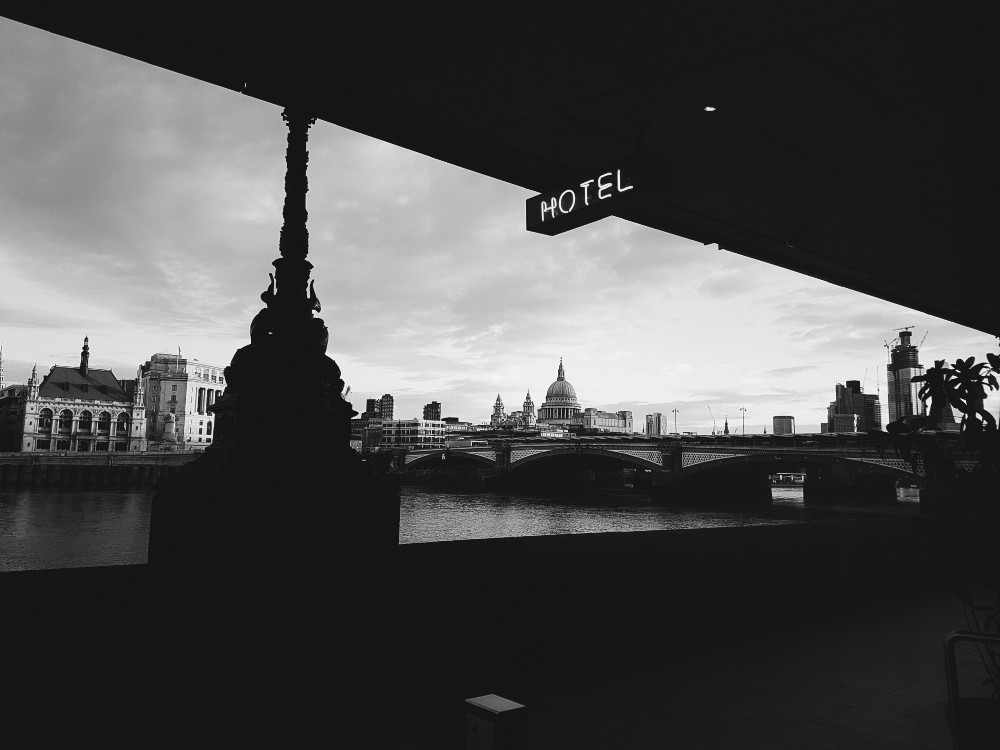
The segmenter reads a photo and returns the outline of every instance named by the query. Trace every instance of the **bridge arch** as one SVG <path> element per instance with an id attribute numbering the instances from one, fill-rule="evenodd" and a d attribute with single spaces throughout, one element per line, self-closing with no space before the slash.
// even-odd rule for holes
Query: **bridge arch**
<path id="1" fill-rule="evenodd" d="M 865 476 L 880 475 L 890 476 L 894 478 L 923 483 L 926 479 L 922 473 L 915 473 L 909 462 L 897 457 L 879 458 L 875 456 L 867 457 L 805 452 L 797 453 L 782 453 L 778 455 L 764 452 L 756 453 L 708 453 L 686 452 L 682 457 L 682 472 L 686 476 L 715 471 L 736 466 L 767 464 L 772 468 L 795 466 L 838 466 L 849 471 L 855 477 L 860 478 Z"/>
<path id="2" fill-rule="evenodd" d="M 511 450 L 509 467 L 512 473 L 528 467 L 537 468 L 538 463 L 556 459 L 563 460 L 567 457 L 578 457 L 581 463 L 587 463 L 587 458 L 609 459 L 621 468 L 630 467 L 653 470 L 662 470 L 662 455 L 659 450 L 636 448 L 613 448 L 598 446 L 569 444 L 550 447 L 533 447 L 515 448 Z"/>
<path id="3" fill-rule="evenodd" d="M 428 469 L 447 463 L 464 462 L 494 468 L 497 464 L 494 452 L 486 449 L 475 451 L 466 451 L 445 448 L 441 450 L 429 451 L 425 453 L 408 453 L 405 457 L 405 469 Z"/>

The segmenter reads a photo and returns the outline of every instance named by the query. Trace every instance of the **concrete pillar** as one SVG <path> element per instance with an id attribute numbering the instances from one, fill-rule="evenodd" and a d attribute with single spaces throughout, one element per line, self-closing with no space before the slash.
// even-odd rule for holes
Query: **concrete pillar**
<path id="1" fill-rule="evenodd" d="M 855 483 L 839 464 L 807 467 L 805 480 L 803 488 L 803 501 L 807 504 L 863 504 L 864 500 Z"/>

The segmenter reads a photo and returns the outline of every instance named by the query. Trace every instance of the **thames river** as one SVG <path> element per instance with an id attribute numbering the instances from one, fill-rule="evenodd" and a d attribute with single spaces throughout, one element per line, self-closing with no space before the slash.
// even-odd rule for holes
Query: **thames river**
<path id="1" fill-rule="evenodd" d="M 859 517 L 875 513 L 907 514 L 917 512 L 911 496 L 902 495 L 898 505 L 870 510 L 804 507 L 801 488 L 774 487 L 772 507 L 751 511 L 719 510 L 694 507 L 682 508 L 658 506 L 640 496 L 611 494 L 590 496 L 586 504 L 532 494 L 467 493 L 404 486 L 401 498 L 399 544 L 501 537 L 805 523 L 831 518 Z M 54 492 L 31 490 L 0 491 L 0 571 L 146 563 L 152 491 L 114 492 Z"/>

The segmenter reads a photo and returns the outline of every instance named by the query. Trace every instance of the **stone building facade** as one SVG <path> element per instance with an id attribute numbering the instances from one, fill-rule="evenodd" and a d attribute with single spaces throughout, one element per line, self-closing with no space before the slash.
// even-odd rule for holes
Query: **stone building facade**
<path id="1" fill-rule="evenodd" d="M 146 394 L 146 414 L 147 434 L 151 450 L 204 450 L 212 443 L 216 417 L 208 410 L 223 393 L 225 388 L 224 367 L 165 353 L 156 353 L 140 367 L 141 382 Z"/>
<path id="2" fill-rule="evenodd" d="M 111 370 L 90 368 L 89 338 L 85 337 L 79 367 L 53 366 L 47 375 L 40 379 L 35 366 L 26 385 L 6 388 L 0 406 L 4 449 L 25 452 L 134 452 L 147 450 L 144 393 L 141 380 L 119 381 Z"/>

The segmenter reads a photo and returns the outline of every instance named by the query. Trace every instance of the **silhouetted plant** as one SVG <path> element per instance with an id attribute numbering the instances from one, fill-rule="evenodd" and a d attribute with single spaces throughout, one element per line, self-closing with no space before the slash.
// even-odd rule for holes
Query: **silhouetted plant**
<path id="1" fill-rule="evenodd" d="M 890 423 L 886 428 L 901 454 L 911 461 L 915 460 L 914 452 L 918 451 L 923 455 L 929 481 L 932 469 L 954 495 L 953 500 L 961 500 L 973 511 L 993 554 L 987 558 L 990 569 L 984 572 L 990 593 L 976 593 L 968 582 L 962 582 L 959 594 L 964 604 L 967 629 L 1000 637 L 1000 560 L 996 557 L 1000 542 L 1000 433 L 996 418 L 984 407 L 988 391 L 999 390 L 1000 356 L 988 352 L 986 361 L 977 363 L 974 357 L 956 360 L 951 366 L 939 359 L 924 375 L 913 377 L 911 381 L 924 383 L 917 395 L 925 403 L 930 402 L 929 415 Z M 930 431 L 942 422 L 946 404 L 961 414 L 960 432 L 964 446 L 976 459 L 972 472 L 961 472 L 942 450 Z M 995 697 L 1000 697 L 1000 650 L 976 644 Z"/>

